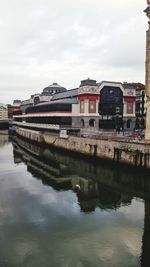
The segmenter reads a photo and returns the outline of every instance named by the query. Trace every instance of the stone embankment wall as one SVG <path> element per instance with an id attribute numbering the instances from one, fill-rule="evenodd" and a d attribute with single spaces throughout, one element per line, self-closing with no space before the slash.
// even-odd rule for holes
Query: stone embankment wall
<path id="1" fill-rule="evenodd" d="M 21 128 L 17 128 L 16 131 L 17 134 L 23 137 L 39 143 L 44 143 L 44 141 L 43 134 L 39 131 L 35 131 Z"/>
<path id="2" fill-rule="evenodd" d="M 67 138 L 61 138 L 58 136 L 52 135 L 49 133 L 43 133 L 20 128 L 16 130 L 19 135 L 34 141 L 51 145 L 62 149 L 66 149 L 71 151 L 80 153 L 85 155 L 97 157 L 105 159 L 109 159 L 117 162 L 126 163 L 135 166 L 150 168 L 150 144 L 130 142 L 118 140 L 119 141 L 114 141 L 108 138 L 106 141 L 106 139 L 96 140 L 89 138 L 78 137 L 70 136 Z"/>

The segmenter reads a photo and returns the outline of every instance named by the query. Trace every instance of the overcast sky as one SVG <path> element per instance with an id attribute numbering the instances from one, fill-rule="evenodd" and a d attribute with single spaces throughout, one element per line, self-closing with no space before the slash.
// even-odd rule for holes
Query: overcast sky
<path id="1" fill-rule="evenodd" d="M 68 89 L 79 86 L 81 80 L 89 77 L 95 79 L 99 82 L 105 80 L 136 82 L 144 82 L 145 54 L 145 32 L 147 28 L 147 19 L 143 11 L 146 7 L 146 0 L 75 0 L 0 0 L 0 87 L 0 102 L 11 103 L 15 99 L 24 99 L 29 98 L 31 94 L 41 92 L 43 88 L 54 82 L 57 82 Z"/>

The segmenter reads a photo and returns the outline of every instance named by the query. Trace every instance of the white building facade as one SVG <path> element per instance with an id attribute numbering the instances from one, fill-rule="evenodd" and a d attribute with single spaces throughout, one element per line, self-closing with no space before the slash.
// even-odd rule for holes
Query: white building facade
<path id="1" fill-rule="evenodd" d="M 0 103 L 0 120 L 8 120 L 8 109 L 7 105 L 6 105 L 2 103 Z"/>

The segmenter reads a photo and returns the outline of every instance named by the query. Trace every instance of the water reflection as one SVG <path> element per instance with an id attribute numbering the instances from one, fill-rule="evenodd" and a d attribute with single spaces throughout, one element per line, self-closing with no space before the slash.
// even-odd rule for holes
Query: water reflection
<path id="1" fill-rule="evenodd" d="M 0 146 L 5 146 L 3 145 L 7 144 L 9 139 L 8 130 L 0 130 Z"/>
<path id="2" fill-rule="evenodd" d="M 77 194 L 78 200 L 82 212 L 92 212 L 98 207 L 101 209 L 116 209 L 123 205 L 127 205 L 131 204 L 132 197 L 131 194 L 129 195 L 127 190 L 123 193 L 117 188 L 121 188 L 125 183 L 124 179 L 126 178 L 126 183 L 130 177 L 125 177 L 122 173 L 114 171 L 113 176 L 111 171 L 94 164 L 86 162 L 86 161 L 73 158 L 73 159 L 68 156 L 49 149 L 38 146 L 34 144 L 18 138 L 17 137 L 15 142 L 13 142 L 14 150 L 14 162 L 17 163 L 24 162 L 27 166 L 27 170 L 35 177 L 42 180 L 43 184 L 51 185 L 55 190 L 67 190 L 71 189 Z M 132 190 L 129 188 L 129 192 Z"/>
<path id="3" fill-rule="evenodd" d="M 25 266 L 80 267 L 131 267 L 140 267 L 150 266 L 148 254 L 150 239 L 150 208 L 149 204 L 150 196 L 150 183 L 146 176 L 139 174 L 134 175 L 130 173 L 116 169 L 106 168 L 98 163 L 96 164 L 60 153 L 54 150 L 38 146 L 17 138 L 13 142 L 13 156 L 11 144 L 0 149 L 0 168 L 4 167 L 0 173 L 0 249 L 1 253 L 0 262 L 0 266 Z M 7 169 L 4 165 L 4 159 L 7 164 Z"/>
<path id="4" fill-rule="evenodd" d="M 85 201 L 95 203 L 93 210 L 98 206 L 103 209 L 112 208 L 116 209 L 122 205 L 126 205 L 130 204 L 133 196 L 145 199 L 150 200 L 150 179 L 148 179 L 149 175 L 142 176 L 142 173 L 138 173 L 122 172 L 122 170 L 107 168 L 101 165 L 90 162 L 76 158 L 72 158 L 66 154 L 63 154 L 50 149 L 38 146 L 17 137 L 13 143 L 14 161 L 16 163 L 24 162 L 27 166 L 29 172 L 37 178 L 42 179 L 42 182 L 50 185 L 57 190 L 66 190 L 71 189 L 77 192 L 77 194 L 81 207 L 83 207 Z M 79 185 L 80 190 L 76 190 L 76 185 Z M 90 209 L 91 203 L 89 206 L 89 211 Z"/>
<path id="5" fill-rule="evenodd" d="M 81 211 L 86 212 L 92 212 L 98 207 L 101 209 L 116 209 L 122 206 L 131 204 L 133 197 L 140 197 L 147 200 L 145 202 L 145 212 L 144 229 L 141 259 L 141 267 L 149 266 L 150 263 L 149 258 L 150 232 L 150 204 L 148 201 L 150 198 L 150 181 L 146 176 L 145 178 L 140 175 L 132 175 L 116 170 L 110 170 L 98 165 L 86 162 L 86 161 L 75 158 L 73 159 L 66 155 L 63 155 L 55 151 L 45 148 L 37 146 L 34 144 L 18 138 L 17 137 L 13 144 L 14 148 L 14 162 L 16 163 L 25 162 L 28 171 L 35 177 L 41 179 L 43 183 L 51 186 L 56 190 L 67 190 L 71 189 L 76 192 Z"/>
<path id="6" fill-rule="evenodd" d="M 150 265 L 150 203 L 147 201 L 145 201 L 145 210 L 144 227 L 144 231 L 142 243 L 143 243 L 142 248 L 141 263 L 141 267 L 149 267 Z"/>

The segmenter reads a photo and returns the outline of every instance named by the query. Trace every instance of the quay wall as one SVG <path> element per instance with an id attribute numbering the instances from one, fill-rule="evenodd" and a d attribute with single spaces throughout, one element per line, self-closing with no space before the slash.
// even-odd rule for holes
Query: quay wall
<path id="1" fill-rule="evenodd" d="M 93 138 L 89 138 L 70 136 L 66 138 L 62 138 L 56 135 L 51 135 L 50 133 L 34 131 L 26 129 L 18 128 L 16 130 L 17 134 L 28 139 L 41 143 L 51 145 L 55 147 L 83 154 L 84 155 L 95 157 L 112 160 L 116 162 L 125 163 L 134 166 L 141 167 L 150 168 L 150 145 L 145 143 L 135 142 L 130 142 L 119 140 L 114 140 L 110 138 L 102 138 L 97 140 Z"/>

